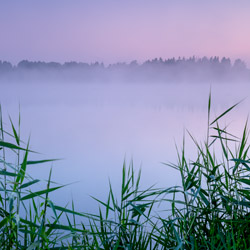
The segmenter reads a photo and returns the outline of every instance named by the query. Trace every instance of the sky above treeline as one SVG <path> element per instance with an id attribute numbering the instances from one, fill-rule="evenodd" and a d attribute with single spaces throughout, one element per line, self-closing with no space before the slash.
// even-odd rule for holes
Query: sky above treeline
<path id="1" fill-rule="evenodd" d="M 137 0 L 120 1 L 116 0 L 45 0 L 41 1 L 27 0 L 13 0 L 11 1 L 0 1 L 0 60 L 7 60 L 14 64 L 24 59 L 35 61 L 55 61 L 59 62 L 72 61 L 93 62 L 97 61 L 106 63 L 127 62 L 134 60 L 140 62 L 158 57 L 167 58 L 183 56 L 187 57 L 194 56 L 198 57 L 225 56 L 233 59 L 242 58 L 250 67 L 250 1 L 242 0 L 211 0 L 207 1 L 195 0 L 159 0 L 155 1 Z"/>

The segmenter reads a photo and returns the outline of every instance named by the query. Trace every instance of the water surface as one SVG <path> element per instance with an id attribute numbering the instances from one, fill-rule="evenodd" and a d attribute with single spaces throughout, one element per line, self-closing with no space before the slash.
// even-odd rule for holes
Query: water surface
<path id="1" fill-rule="evenodd" d="M 207 119 L 207 106 L 209 89 L 212 88 L 212 117 L 218 115 L 231 105 L 246 97 L 245 101 L 222 122 L 230 124 L 231 131 L 237 134 L 241 131 L 250 109 L 248 94 L 250 89 L 247 84 L 193 84 L 189 83 L 185 84 L 113 84 L 49 83 L 6 83 L 1 83 L 0 99 L 3 109 L 6 126 L 8 126 L 8 113 L 17 125 L 19 102 L 21 107 L 21 136 L 26 142 L 31 133 L 31 148 L 43 154 L 33 156 L 34 159 L 47 158 L 60 158 L 64 159 L 53 164 L 53 179 L 62 184 L 77 182 L 56 193 L 55 199 L 62 205 L 74 198 L 77 208 L 82 211 L 90 211 L 97 205 L 89 198 L 89 194 L 105 200 L 108 189 L 108 178 L 110 178 L 117 193 L 120 184 L 122 164 L 125 159 L 128 164 L 132 158 L 136 169 L 142 168 L 142 183 L 143 187 L 155 184 L 159 186 L 169 186 L 178 184 L 178 174 L 161 162 L 176 162 L 177 158 L 175 144 L 181 147 L 184 133 L 187 128 L 199 141 L 205 140 Z M 43 179 L 47 178 L 51 164 L 29 166 L 29 173 Z M 186 150 L 191 159 L 195 154 L 194 147 L 186 134 Z"/>

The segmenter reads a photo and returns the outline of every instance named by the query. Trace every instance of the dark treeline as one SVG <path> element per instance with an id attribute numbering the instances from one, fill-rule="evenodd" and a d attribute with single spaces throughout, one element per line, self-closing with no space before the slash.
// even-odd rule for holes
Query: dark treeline
<path id="1" fill-rule="evenodd" d="M 5 61 L 0 61 L 0 80 L 7 80 L 20 81 L 35 80 L 40 81 L 49 80 L 72 81 L 81 81 L 90 82 L 95 81 L 99 82 L 112 81 L 147 82 L 185 82 L 218 81 L 222 82 L 235 81 L 250 81 L 250 71 L 242 60 L 238 59 L 232 62 L 229 58 L 225 58 L 213 57 L 209 58 L 205 57 L 201 58 L 189 57 L 191 58 L 174 58 L 163 60 L 162 58 L 145 61 L 144 63 L 138 65 L 137 61 L 133 61 L 130 63 L 117 63 L 106 66 L 102 63 L 97 62 L 91 64 L 79 62 L 66 62 L 62 64 L 55 62 L 43 62 L 39 61 L 35 62 L 24 60 L 15 65 Z"/>

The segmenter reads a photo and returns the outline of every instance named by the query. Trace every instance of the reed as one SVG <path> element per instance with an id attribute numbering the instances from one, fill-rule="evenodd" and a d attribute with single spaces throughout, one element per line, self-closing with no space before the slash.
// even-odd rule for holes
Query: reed
<path id="1" fill-rule="evenodd" d="M 73 201 L 70 208 L 57 205 L 50 198 L 50 193 L 64 187 L 56 184 L 52 181 L 52 170 L 48 175 L 48 179 L 45 183 L 28 175 L 26 170 L 28 165 L 43 164 L 55 161 L 55 159 L 45 159 L 34 161 L 29 161 L 29 155 L 37 153 L 29 149 L 29 141 L 24 143 L 20 135 L 20 114 L 17 129 L 10 118 L 11 132 L 5 130 L 0 107 L 0 249 L 150 249 L 250 249 L 250 166 L 247 121 L 240 138 L 236 137 L 225 128 L 220 126 L 221 119 L 235 108 L 238 104 L 231 107 L 211 121 L 211 95 L 209 95 L 208 108 L 208 123 L 206 140 L 199 144 L 189 132 L 189 134 L 197 149 L 196 159 L 187 159 L 184 141 L 182 149 L 178 153 L 178 159 L 176 164 L 165 164 L 179 172 L 181 179 L 180 185 L 171 187 L 158 188 L 150 187 L 145 190 L 141 190 L 140 185 L 141 173 L 135 173 L 132 162 L 127 166 L 123 165 L 120 197 L 116 197 L 110 182 L 106 202 L 93 197 L 99 205 L 99 211 L 96 215 L 75 211 Z"/>

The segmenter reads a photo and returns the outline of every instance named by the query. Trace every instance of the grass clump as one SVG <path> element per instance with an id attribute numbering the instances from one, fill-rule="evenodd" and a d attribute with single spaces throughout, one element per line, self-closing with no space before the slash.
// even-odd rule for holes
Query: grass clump
<path id="1" fill-rule="evenodd" d="M 51 181 L 51 170 L 48 179 L 45 183 L 28 175 L 26 170 L 29 165 L 41 164 L 54 161 L 53 159 L 29 161 L 29 155 L 34 152 L 29 149 L 29 141 L 26 145 L 21 139 L 20 134 L 20 116 L 19 116 L 18 129 L 16 129 L 10 118 L 10 120 L 12 130 L 11 134 L 4 129 L 1 108 L 0 111 L 0 203 L 0 249 L 68 249 L 69 245 L 74 246 L 75 236 L 76 232 L 85 233 L 85 229 L 72 225 L 69 220 L 67 226 L 60 223 L 60 218 L 64 216 L 68 219 L 70 215 L 86 216 L 82 213 L 76 213 L 74 210 L 55 205 L 49 198 L 49 194 L 63 187 L 62 185 L 57 185 Z"/>
<path id="2" fill-rule="evenodd" d="M 140 171 L 136 176 L 132 162 L 127 169 L 124 162 L 122 175 L 121 192 L 118 198 L 114 195 L 111 182 L 106 202 L 95 198 L 99 205 L 99 212 L 95 214 L 88 214 L 75 211 L 73 202 L 71 208 L 56 205 L 49 198 L 49 194 L 64 186 L 52 183 L 50 173 L 45 188 L 41 189 L 41 181 L 33 178 L 26 173 L 27 165 L 46 163 L 51 160 L 28 161 L 28 157 L 32 152 L 29 148 L 29 143 L 25 144 L 20 139 L 20 121 L 17 131 L 10 119 L 12 133 L 5 132 L 1 118 L 0 122 L 1 136 L 0 141 L 1 153 L 0 162 L 1 166 L 0 173 L 0 243 L 1 249 L 165 249 L 250 249 L 250 165 L 247 122 L 240 139 L 219 124 L 220 120 L 232 110 L 236 105 L 232 106 L 212 121 L 210 117 L 211 99 L 210 95 L 208 105 L 208 120 L 207 137 L 203 143 L 199 143 L 190 135 L 197 149 L 197 156 L 193 161 L 186 157 L 185 146 L 178 154 L 178 160 L 176 164 L 165 164 L 179 171 L 181 179 L 180 185 L 172 187 L 160 188 L 151 187 L 145 190 L 140 190 Z M 11 154 L 15 156 L 15 164 L 9 162 L 5 159 Z M 62 217 L 66 218 L 66 224 L 61 221 Z M 85 222 L 80 221 L 84 218 Z"/>

